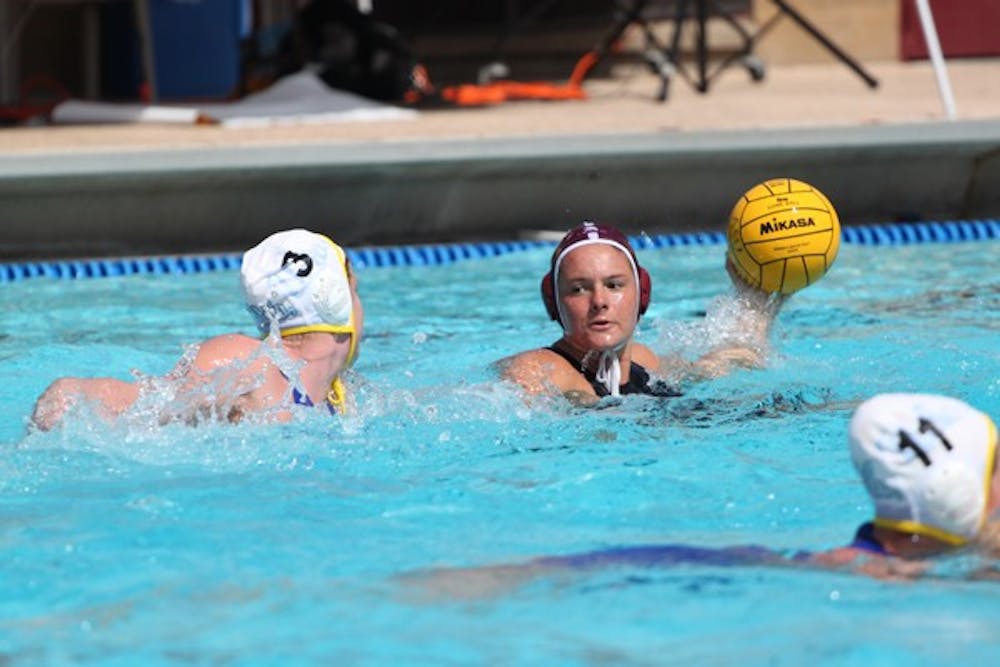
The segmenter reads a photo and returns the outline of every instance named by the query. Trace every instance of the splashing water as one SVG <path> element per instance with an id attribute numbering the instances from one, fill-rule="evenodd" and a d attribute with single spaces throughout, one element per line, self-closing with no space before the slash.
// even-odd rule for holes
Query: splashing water
<path id="1" fill-rule="evenodd" d="M 341 663 L 643 663 L 660 654 L 677 661 L 869 664 L 888 661 L 989 660 L 1000 615 L 990 583 L 964 581 L 965 574 L 985 564 L 971 554 L 941 561 L 938 581 L 903 586 L 837 574 L 691 565 L 665 569 L 625 568 L 544 578 L 484 601 L 411 601 L 397 585 L 400 575 L 438 566 L 473 566 L 622 545 L 669 542 L 705 546 L 760 544 L 781 550 L 814 550 L 843 544 L 872 511 L 847 457 L 844 426 L 855 402 L 882 390 L 933 391 L 955 395 L 1000 415 L 1000 287 L 994 272 L 1000 244 L 988 242 L 891 248 L 844 247 L 831 273 L 783 305 L 765 367 L 683 386 L 685 396 L 667 400 L 631 396 L 587 410 L 557 400 L 529 402 L 497 379 L 492 363 L 502 356 L 551 343 L 558 335 L 537 297 L 537 278 L 548 263 L 545 249 L 451 266 L 360 271 L 368 334 L 348 382 L 357 397 L 357 411 L 333 420 L 321 410 L 298 410 L 289 424 L 251 418 L 235 425 L 211 420 L 160 420 L 161 413 L 184 414 L 168 375 L 191 342 L 228 331 L 253 332 L 232 273 L 8 284 L 1 306 L 0 535 L 0 659 L 14 664 Z M 659 353 L 690 359 L 743 335 L 718 247 L 686 247 L 639 253 L 654 282 L 654 302 L 640 325 L 639 339 Z M 34 399 L 57 375 L 135 378 L 150 389 L 127 418 L 110 423 L 82 407 L 62 429 L 42 434 L 26 426 Z"/>

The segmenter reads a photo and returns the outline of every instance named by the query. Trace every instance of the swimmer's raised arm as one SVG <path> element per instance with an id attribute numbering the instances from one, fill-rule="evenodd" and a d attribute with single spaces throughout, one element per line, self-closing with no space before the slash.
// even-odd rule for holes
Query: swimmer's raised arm
<path id="1" fill-rule="evenodd" d="M 727 374 L 738 368 L 752 369 L 765 367 L 771 350 L 771 336 L 773 325 L 788 296 L 783 294 L 770 294 L 748 285 L 737 276 L 728 257 L 726 267 L 731 280 L 734 293 L 732 299 L 725 301 L 727 320 L 722 327 L 723 339 L 695 361 L 688 361 L 678 356 L 662 357 L 662 375 L 675 382 L 682 382 L 716 378 Z"/>
<path id="2" fill-rule="evenodd" d="M 737 369 L 754 369 L 766 367 L 770 353 L 770 340 L 773 324 L 781 308 L 787 299 L 787 295 L 766 293 L 750 286 L 738 278 L 727 258 L 726 267 L 732 282 L 733 295 L 719 299 L 714 306 L 718 312 L 706 333 L 718 340 L 711 348 L 696 359 L 688 359 L 677 353 L 658 356 L 657 364 L 650 363 L 649 368 L 657 370 L 660 377 L 675 386 L 724 376 Z"/>

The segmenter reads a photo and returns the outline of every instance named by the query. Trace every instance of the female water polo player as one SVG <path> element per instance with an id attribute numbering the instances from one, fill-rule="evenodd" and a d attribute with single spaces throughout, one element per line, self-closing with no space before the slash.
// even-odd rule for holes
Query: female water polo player
<path id="1" fill-rule="evenodd" d="M 497 593 L 541 576 L 592 571 L 615 567 L 661 568 L 683 565 L 722 567 L 755 566 L 839 569 L 882 578 L 912 578 L 928 574 L 931 558 L 971 547 L 991 558 L 1000 558 L 1000 522 L 994 514 L 1000 506 L 1000 474 L 997 467 L 998 434 L 995 424 L 987 415 L 954 398 L 923 394 L 881 394 L 861 404 L 855 411 L 849 426 L 850 457 L 875 508 L 875 518 L 859 527 L 853 541 L 846 546 L 822 552 L 781 552 L 762 546 L 703 547 L 680 544 L 658 544 L 618 547 L 568 555 L 546 556 L 522 562 L 481 567 L 435 569 L 407 574 L 403 581 L 431 593 L 459 597 L 473 597 Z M 996 568 L 983 568 L 968 573 L 968 578 L 1000 578 Z"/>
<path id="2" fill-rule="evenodd" d="M 769 295 L 733 277 L 733 283 L 746 307 L 740 321 L 742 343 L 719 347 L 692 363 L 662 359 L 646 346 L 632 340 L 639 318 L 647 309 L 651 295 L 651 276 L 639 265 L 634 251 L 623 233 L 609 225 L 586 222 L 568 231 L 554 251 L 548 272 L 541 282 L 542 299 L 550 317 L 563 327 L 563 336 L 549 347 L 523 352 L 497 362 L 503 377 L 516 383 L 532 395 L 557 391 L 577 403 L 592 403 L 600 397 L 628 394 L 678 395 L 673 385 L 651 376 L 669 377 L 671 381 L 693 377 L 709 377 L 723 374 L 735 366 L 761 366 L 771 325 L 784 299 L 779 295 Z"/>
<path id="3" fill-rule="evenodd" d="M 195 422 L 205 418 L 237 421 L 249 413 L 270 412 L 278 419 L 289 420 L 291 405 L 317 406 L 334 413 L 345 409 L 348 394 L 340 374 L 355 361 L 362 335 L 363 309 L 356 288 L 356 281 L 343 250 L 328 237 L 298 228 L 273 234 L 243 255 L 241 279 L 245 302 L 255 321 L 261 339 L 231 332 L 203 341 L 191 357 L 186 356 L 166 377 L 133 382 L 110 378 L 61 378 L 53 382 L 37 401 L 31 421 L 44 431 L 60 423 L 69 409 L 82 400 L 107 419 L 121 415 L 145 395 L 158 399 L 167 397 L 166 404 L 156 408 L 159 420 Z"/>

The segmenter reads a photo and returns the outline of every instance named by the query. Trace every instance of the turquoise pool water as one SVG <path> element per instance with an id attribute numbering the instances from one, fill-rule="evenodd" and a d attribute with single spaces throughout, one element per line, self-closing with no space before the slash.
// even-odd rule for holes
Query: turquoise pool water
<path id="1" fill-rule="evenodd" d="M 489 365 L 503 355 L 554 341 L 558 330 L 546 318 L 536 290 L 550 251 L 539 249 L 444 266 L 372 268 L 360 271 L 368 334 L 352 379 L 363 403 L 359 413 L 341 421 L 310 414 L 291 425 L 158 426 L 138 416 L 111 426 L 83 414 L 52 434 L 27 433 L 26 421 L 35 398 L 55 376 L 166 372 L 189 342 L 224 331 L 253 329 L 239 302 L 236 271 L 64 281 L 41 279 L 5 284 L 0 323 L 0 662 L 13 665 L 530 664 L 590 665 L 703 664 L 840 665 L 990 663 L 1000 651 L 1000 594 L 995 583 L 963 581 L 970 557 L 945 560 L 938 579 L 904 584 L 833 573 L 738 567 L 619 568 L 541 578 L 489 597 L 455 599 L 403 584 L 398 576 L 441 566 L 473 566 L 622 545 L 668 542 L 710 546 L 757 543 L 780 549 L 820 549 L 845 543 L 871 510 L 847 458 L 844 424 L 855 402 L 881 390 L 933 391 L 956 395 L 1000 416 L 1000 241 L 875 247 L 845 245 L 831 275 L 793 298 L 780 316 L 770 368 L 685 387 L 685 397 L 668 401 L 634 397 L 599 410 L 573 410 L 559 403 L 530 408 L 497 381 Z M 726 281 L 720 245 L 639 251 L 654 280 L 654 302 L 642 325 L 640 339 L 658 350 L 693 355 L 712 342 L 705 322 L 724 327 Z"/>

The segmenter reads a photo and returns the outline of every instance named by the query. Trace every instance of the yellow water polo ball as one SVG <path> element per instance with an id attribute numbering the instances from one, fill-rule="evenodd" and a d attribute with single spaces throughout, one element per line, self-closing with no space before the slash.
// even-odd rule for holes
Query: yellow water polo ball
<path id="1" fill-rule="evenodd" d="M 771 293 L 791 294 L 818 281 L 831 267 L 838 253 L 840 242 L 840 227 L 838 215 L 827 197 L 810 184 L 789 177 L 765 181 L 747 190 L 736 203 L 730 215 L 727 234 L 728 254 L 738 276 L 750 285 Z"/>

